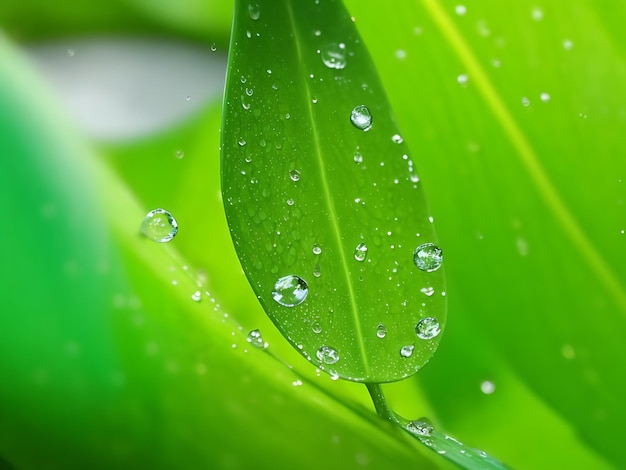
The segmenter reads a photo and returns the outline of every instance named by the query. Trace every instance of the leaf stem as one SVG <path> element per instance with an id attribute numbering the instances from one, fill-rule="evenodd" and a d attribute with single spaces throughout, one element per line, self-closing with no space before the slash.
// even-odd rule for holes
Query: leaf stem
<path id="1" fill-rule="evenodd" d="M 385 397 L 383 393 L 382 388 L 380 383 L 367 383 L 366 385 L 375 407 L 377 413 L 380 417 L 384 419 L 392 422 L 401 425 L 398 415 L 390 408 Z"/>

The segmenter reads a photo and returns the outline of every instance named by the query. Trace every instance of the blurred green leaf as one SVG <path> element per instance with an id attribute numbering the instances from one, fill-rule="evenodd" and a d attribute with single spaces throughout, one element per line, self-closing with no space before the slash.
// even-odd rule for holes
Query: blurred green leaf
<path id="1" fill-rule="evenodd" d="M 236 249 L 251 285 L 272 321 L 302 354 L 330 374 L 356 381 L 378 382 L 395 381 L 413 374 L 433 355 L 445 320 L 445 287 L 434 233 L 423 194 L 405 143 L 400 136 L 374 68 L 348 14 L 339 2 L 269 2 L 237 2 L 228 70 L 222 137 L 222 181 L 226 212 Z M 429 254 L 414 263 L 414 252 Z"/>
<path id="2" fill-rule="evenodd" d="M 619 136 L 626 117 L 626 97 L 622 85 L 626 67 L 623 57 L 623 31 L 614 25 L 623 21 L 624 9 L 615 10 L 610 3 L 579 1 L 567 3 L 553 1 L 502 3 L 479 1 L 468 4 L 465 15 L 457 15 L 454 2 L 397 3 L 393 9 L 373 9 L 374 3 L 349 2 L 357 23 L 371 49 L 406 138 L 421 144 L 417 164 L 429 193 L 446 257 L 451 296 L 449 333 L 435 362 L 418 376 L 449 431 L 462 427 L 470 435 L 503 423 L 502 411 L 515 406 L 497 398 L 500 393 L 515 400 L 511 381 L 522 380 L 531 390 L 520 389 L 521 396 L 540 398 L 569 425 L 545 451 L 544 468 L 555 468 L 560 459 L 570 458 L 573 432 L 620 468 L 625 464 L 620 442 L 625 431 L 624 382 L 619 372 L 626 366 L 626 357 L 620 345 L 625 332 L 624 307 L 625 258 L 620 255 L 623 243 L 626 160 L 620 157 L 625 145 Z M 483 396 L 478 389 L 483 380 L 494 380 L 494 396 Z M 543 422 L 533 420 L 529 428 L 542 428 Z M 391 21 L 395 26 L 391 35 L 386 27 Z M 478 427 L 476 408 L 482 410 Z M 518 455 L 519 463 L 530 457 Z M 452 386 L 449 371 L 455 370 Z"/>

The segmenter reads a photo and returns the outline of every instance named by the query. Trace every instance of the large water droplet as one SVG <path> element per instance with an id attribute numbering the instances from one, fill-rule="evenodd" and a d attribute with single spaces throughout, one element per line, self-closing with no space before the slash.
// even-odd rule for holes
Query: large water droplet
<path id="1" fill-rule="evenodd" d="M 387 329 L 382 323 L 377 326 L 377 330 L 376 334 L 378 338 L 382 338 L 381 339 L 385 337 L 387 333 Z"/>
<path id="2" fill-rule="evenodd" d="M 293 169 L 294 170 L 290 170 L 289 174 L 292 181 L 296 182 L 300 180 L 300 171 Z"/>
<path id="3" fill-rule="evenodd" d="M 295 275 L 290 275 L 279 278 L 276 282 L 272 294 L 273 299 L 282 306 L 289 307 L 293 307 L 303 303 L 308 294 L 308 285 L 303 279 Z"/>
<path id="4" fill-rule="evenodd" d="M 365 242 L 359 243 L 356 247 L 354 252 L 354 256 L 357 261 L 361 262 L 365 260 L 367 256 L 368 248 Z"/>
<path id="5" fill-rule="evenodd" d="M 372 125 L 372 116 L 370 111 L 367 107 L 363 105 L 359 105 L 354 108 L 351 114 L 350 119 L 353 125 L 357 128 L 366 131 L 370 129 Z"/>
<path id="6" fill-rule="evenodd" d="M 340 360 L 339 354 L 336 350 L 331 347 L 327 346 L 321 346 L 316 353 L 316 355 L 319 361 L 325 364 L 331 365 L 336 363 Z"/>
<path id="7" fill-rule="evenodd" d="M 265 349 L 268 347 L 268 343 L 264 341 L 259 330 L 255 328 L 255 330 L 250 331 L 247 337 L 247 341 L 253 345 L 254 346 L 260 349 Z"/>
<path id="8" fill-rule="evenodd" d="M 414 349 L 414 345 L 406 345 L 401 348 L 400 353 L 401 356 L 407 358 L 412 356 Z"/>
<path id="9" fill-rule="evenodd" d="M 441 267 L 443 260 L 443 254 L 441 249 L 433 243 L 425 243 L 417 247 L 414 253 L 414 260 L 415 264 L 419 269 L 427 272 L 431 272 L 435 271 Z"/>
<path id="10" fill-rule="evenodd" d="M 435 428 L 431 424 L 424 420 L 417 420 L 409 423 L 406 425 L 407 430 L 414 434 L 422 436 L 430 436 Z"/>
<path id="11" fill-rule="evenodd" d="M 415 331 L 417 335 L 420 339 L 428 340 L 440 335 L 441 329 L 439 322 L 435 318 L 430 317 L 419 320 L 415 327 Z"/>
<path id="12" fill-rule="evenodd" d="M 343 69 L 346 65 L 346 52 L 344 43 L 329 43 L 321 49 L 321 57 L 323 62 L 328 68 L 335 69 Z"/>
<path id="13" fill-rule="evenodd" d="M 160 208 L 150 211 L 145 217 L 141 227 L 141 231 L 144 236 L 153 241 L 161 243 L 171 241 L 177 233 L 178 229 L 178 225 L 171 213 L 166 210 Z"/>
<path id="14" fill-rule="evenodd" d="M 255 4 L 249 4 L 248 7 L 248 11 L 251 19 L 256 21 L 260 18 L 261 10 L 260 11 L 260 6 Z"/>

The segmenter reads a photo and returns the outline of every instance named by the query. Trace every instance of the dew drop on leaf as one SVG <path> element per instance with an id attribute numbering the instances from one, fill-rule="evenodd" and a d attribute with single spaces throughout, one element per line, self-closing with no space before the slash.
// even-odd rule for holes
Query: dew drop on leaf
<path id="1" fill-rule="evenodd" d="M 321 254 L 322 250 L 320 246 L 316 244 L 314 244 L 312 248 L 312 250 L 313 254 L 317 255 Z"/>
<path id="2" fill-rule="evenodd" d="M 431 424 L 424 420 L 420 419 L 415 421 L 410 422 L 406 425 L 406 429 L 413 434 L 423 436 L 430 436 L 434 430 L 434 428 Z"/>
<path id="3" fill-rule="evenodd" d="M 441 249 L 433 243 L 425 243 L 417 247 L 414 253 L 414 261 L 416 266 L 422 271 L 431 272 L 435 271 L 441 267 L 443 260 L 443 254 Z"/>
<path id="4" fill-rule="evenodd" d="M 292 181 L 296 182 L 300 180 L 300 171 L 293 169 L 295 170 L 290 170 L 289 174 Z"/>
<path id="5" fill-rule="evenodd" d="M 251 19 L 255 21 L 259 19 L 261 13 L 260 6 L 255 4 L 249 4 L 248 7 L 248 11 Z"/>
<path id="6" fill-rule="evenodd" d="M 399 144 L 403 143 L 403 138 L 398 134 L 394 134 L 392 137 L 392 141 L 397 144 Z"/>
<path id="7" fill-rule="evenodd" d="M 344 43 L 330 43 L 321 48 L 321 57 L 323 62 L 328 68 L 335 69 L 343 69 L 346 65 L 346 52 Z"/>
<path id="8" fill-rule="evenodd" d="M 355 249 L 354 256 L 357 261 L 361 262 L 365 260 L 367 256 L 368 248 L 366 244 L 367 243 L 362 242 L 357 245 Z"/>
<path id="9" fill-rule="evenodd" d="M 382 323 L 377 326 L 377 330 L 376 334 L 378 338 L 382 338 L 381 339 L 385 337 L 387 333 L 387 329 Z"/>
<path id="10" fill-rule="evenodd" d="M 430 317 L 419 320 L 415 327 L 415 331 L 417 335 L 420 339 L 427 340 L 431 339 L 439 335 L 441 331 L 441 328 L 439 323 L 435 318 Z"/>
<path id="11" fill-rule="evenodd" d="M 363 157 L 361 153 L 360 152 L 356 152 L 354 155 L 354 161 L 358 164 L 362 163 L 363 161 Z"/>
<path id="12" fill-rule="evenodd" d="M 178 229 L 178 225 L 171 213 L 163 209 L 159 208 L 149 212 L 144 219 L 141 227 L 141 231 L 144 236 L 153 241 L 161 243 L 171 241 L 177 233 Z"/>
<path id="13" fill-rule="evenodd" d="M 336 350 L 331 347 L 327 346 L 320 347 L 316 353 L 318 360 L 322 363 L 330 365 L 337 363 L 340 359 L 339 354 Z"/>
<path id="14" fill-rule="evenodd" d="M 412 356 L 414 349 L 414 345 L 405 345 L 407 346 L 403 346 L 400 351 L 400 355 L 405 358 L 408 358 Z"/>
<path id="15" fill-rule="evenodd" d="M 433 295 L 435 291 L 433 287 L 432 286 L 428 286 L 428 287 L 421 288 L 420 291 L 427 296 L 429 296 L 429 297 Z"/>
<path id="16" fill-rule="evenodd" d="M 200 302 L 202 298 L 202 295 L 200 291 L 196 291 L 191 297 L 193 301 L 198 302 Z"/>
<path id="17" fill-rule="evenodd" d="M 353 125 L 358 129 L 366 131 L 370 129 L 372 125 L 372 116 L 370 110 L 366 106 L 362 105 L 357 105 L 353 110 L 351 114 L 350 119 Z"/>
<path id="18" fill-rule="evenodd" d="M 312 328 L 311 326 L 313 332 L 317 334 L 321 333 L 322 331 L 322 327 L 319 322 L 315 322 L 314 324 L 313 322 Z"/>
<path id="19" fill-rule="evenodd" d="M 293 307 L 303 303 L 308 294 L 308 284 L 301 277 L 294 275 L 290 275 L 279 278 L 276 282 L 272 294 L 273 299 L 282 306 L 289 307 Z"/>
<path id="20" fill-rule="evenodd" d="M 250 331 L 248 335 L 247 336 L 247 341 L 254 346 L 260 349 L 265 349 L 268 347 L 268 343 L 264 341 L 259 330 L 255 328 L 255 330 Z"/>
<path id="21" fill-rule="evenodd" d="M 488 395 L 492 394 L 495 390 L 495 384 L 492 383 L 494 382 L 488 381 L 483 381 L 480 386 L 481 392 L 487 395 Z"/>

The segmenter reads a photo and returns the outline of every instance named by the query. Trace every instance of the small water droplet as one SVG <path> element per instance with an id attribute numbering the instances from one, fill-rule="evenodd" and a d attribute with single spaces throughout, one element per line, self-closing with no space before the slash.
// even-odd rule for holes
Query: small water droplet
<path id="1" fill-rule="evenodd" d="M 399 144 L 403 143 L 403 138 L 398 134 L 394 134 L 392 137 L 392 141 L 397 144 Z"/>
<path id="2" fill-rule="evenodd" d="M 435 291 L 433 287 L 432 286 L 428 286 L 421 289 L 420 290 L 422 293 L 429 297 L 433 295 Z"/>
<path id="3" fill-rule="evenodd" d="M 406 58 L 406 51 L 401 49 L 400 49 L 396 51 L 395 55 L 397 59 L 402 60 Z"/>
<path id="4" fill-rule="evenodd" d="M 175 153 L 176 158 L 178 159 L 182 159 L 184 156 L 184 152 L 181 150 L 177 150 Z"/>
<path id="5" fill-rule="evenodd" d="M 350 119 L 353 125 L 357 128 L 361 130 L 367 131 L 371 128 L 372 124 L 372 116 L 370 110 L 366 106 L 362 105 L 357 105 L 353 110 L 351 114 Z"/>
<path id="6" fill-rule="evenodd" d="M 268 347 L 268 343 L 264 341 L 259 330 L 255 328 L 255 330 L 250 331 L 247 336 L 247 341 L 254 346 L 260 349 L 265 349 Z"/>
<path id="7" fill-rule="evenodd" d="M 429 317 L 420 320 L 415 327 L 415 331 L 417 335 L 420 339 L 427 340 L 431 339 L 439 335 L 441 331 L 440 324 L 435 318 Z"/>
<path id="8" fill-rule="evenodd" d="M 247 96 L 252 96 L 254 94 L 254 90 L 251 88 L 246 87 L 245 92 Z"/>
<path id="9" fill-rule="evenodd" d="M 247 82 L 247 78 L 246 77 L 242 75 L 240 79 L 241 83 L 244 84 Z"/>
<path id="10" fill-rule="evenodd" d="M 242 136 L 238 141 L 239 146 L 243 147 L 245 146 L 247 142 L 246 141 Z"/>
<path id="11" fill-rule="evenodd" d="M 423 436 L 431 436 L 432 432 L 434 431 L 434 427 L 428 422 L 422 419 L 414 421 L 407 424 L 406 428 L 413 434 Z"/>
<path id="12" fill-rule="evenodd" d="M 189 95 L 187 96 L 186 97 L 186 101 L 190 101 L 191 100 L 191 96 Z"/>
<path id="13" fill-rule="evenodd" d="M 320 246 L 316 244 L 314 244 L 312 248 L 312 252 L 316 255 L 317 255 L 321 254 L 322 250 Z"/>
<path id="14" fill-rule="evenodd" d="M 321 58 L 323 62 L 328 68 L 335 69 L 341 69 L 345 68 L 347 62 L 346 57 L 346 49 L 344 43 L 330 43 L 321 48 Z"/>
<path id="15" fill-rule="evenodd" d="M 212 43 L 210 47 L 211 51 L 214 52 L 217 50 L 217 47 L 215 43 Z"/>
<path id="16" fill-rule="evenodd" d="M 75 50 L 73 49 L 68 49 L 67 52 L 67 56 L 70 57 L 74 57 L 75 53 Z"/>
<path id="17" fill-rule="evenodd" d="M 319 322 L 315 322 L 312 326 L 312 331 L 317 334 L 321 333 L 322 331 L 322 327 L 320 323 Z"/>
<path id="18" fill-rule="evenodd" d="M 483 381 L 480 386 L 481 392 L 487 395 L 488 395 L 492 394 L 495 390 L 495 385 L 490 381 Z"/>
<path id="19" fill-rule="evenodd" d="M 355 260 L 361 262 L 365 260 L 367 256 L 368 248 L 366 244 L 367 243 L 362 242 L 357 245 L 355 249 L 354 254 Z"/>
<path id="20" fill-rule="evenodd" d="M 286 201 L 287 205 L 292 206 L 293 206 L 295 202 L 294 200 L 290 198 L 291 199 L 289 199 Z"/>
<path id="21" fill-rule="evenodd" d="M 363 161 L 363 157 L 361 153 L 357 151 L 354 155 L 354 161 L 358 164 L 362 163 Z"/>
<path id="22" fill-rule="evenodd" d="M 531 14 L 533 20 L 539 22 L 537 21 L 541 21 L 543 19 L 544 15 L 543 11 L 539 8 L 536 7 L 532 9 Z"/>
<path id="23" fill-rule="evenodd" d="M 400 351 L 400 355 L 405 358 L 408 358 L 412 356 L 414 349 L 414 345 L 405 345 L 407 346 L 403 346 Z"/>
<path id="24" fill-rule="evenodd" d="M 544 92 L 540 94 L 540 98 L 542 102 L 546 102 L 550 101 L 550 95 L 547 93 Z"/>
<path id="25" fill-rule="evenodd" d="M 161 243 L 171 241 L 177 233 L 178 229 L 178 225 L 171 213 L 163 209 L 159 208 L 151 211 L 145 216 L 141 227 L 141 231 L 144 236 L 153 241 Z"/>
<path id="26" fill-rule="evenodd" d="M 193 301 L 198 302 L 200 302 L 202 298 L 202 293 L 199 291 L 195 291 L 197 292 L 193 293 L 191 297 Z"/>
<path id="27" fill-rule="evenodd" d="M 300 171 L 293 169 L 295 170 L 290 170 L 289 175 L 291 180 L 295 182 L 299 181 L 301 176 Z"/>
<path id="28" fill-rule="evenodd" d="M 249 4 L 248 6 L 248 10 L 250 18 L 255 21 L 259 19 L 260 17 L 261 9 L 260 11 L 260 6 L 256 4 Z"/>
<path id="29" fill-rule="evenodd" d="M 467 85 L 468 81 L 468 76 L 465 74 L 461 74 L 457 76 L 457 81 L 459 84 L 464 86 Z"/>
<path id="30" fill-rule="evenodd" d="M 272 294 L 273 299 L 282 306 L 289 307 L 293 307 L 303 303 L 308 294 L 308 284 L 301 277 L 294 275 L 290 275 L 279 278 L 276 282 Z"/>
<path id="31" fill-rule="evenodd" d="M 387 332 L 387 330 L 385 326 L 381 323 L 382 324 L 378 324 L 376 333 L 377 337 L 382 339 L 383 338 L 386 336 Z"/>
<path id="32" fill-rule="evenodd" d="M 416 247 L 414 254 L 414 261 L 416 266 L 422 271 L 431 272 L 435 271 L 441 267 L 443 260 L 443 254 L 441 249 L 433 243 L 425 243 Z"/>
<path id="33" fill-rule="evenodd" d="M 563 48 L 567 51 L 571 50 L 573 47 L 573 43 L 571 40 L 567 39 L 566 38 L 563 42 Z"/>
<path id="34" fill-rule="evenodd" d="M 455 7 L 455 11 L 457 15 L 462 16 L 466 14 L 467 10 L 466 6 L 464 5 L 458 5 Z"/>
<path id="35" fill-rule="evenodd" d="M 318 360 L 322 363 L 330 365 L 334 364 L 338 362 L 340 358 L 339 354 L 336 350 L 331 347 L 327 346 L 321 346 L 316 353 Z"/>

